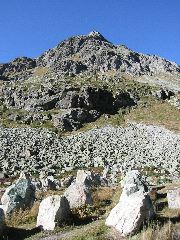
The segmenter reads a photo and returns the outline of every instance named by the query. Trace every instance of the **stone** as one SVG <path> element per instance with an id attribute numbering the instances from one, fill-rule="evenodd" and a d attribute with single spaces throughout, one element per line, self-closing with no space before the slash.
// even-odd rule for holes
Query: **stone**
<path id="1" fill-rule="evenodd" d="M 121 236 L 125 236 L 132 235 L 138 232 L 143 226 L 143 224 L 147 222 L 154 217 L 154 209 L 150 198 L 147 193 L 147 188 L 144 184 L 140 177 L 140 172 L 135 170 L 127 173 L 126 177 L 124 178 L 123 185 L 123 190 L 119 202 L 112 210 L 106 220 L 105 224 L 110 227 L 114 227 L 118 232 Z"/>
<path id="2" fill-rule="evenodd" d="M 60 136 L 54 132 L 44 128 L 7 128 L 0 126 L 0 167 L 2 172 L 6 173 L 9 177 L 18 174 L 22 171 L 26 170 L 33 174 L 39 174 L 42 170 L 46 173 L 49 171 L 59 174 L 62 170 L 68 170 L 84 168 L 86 166 L 100 167 L 104 168 L 108 164 L 110 168 L 116 164 L 118 169 L 124 173 L 133 166 L 137 169 L 149 168 L 166 170 L 167 174 L 174 177 L 176 172 L 177 180 L 179 173 L 179 156 L 180 136 L 162 127 L 142 124 L 134 124 L 130 123 L 127 127 L 113 127 L 108 125 L 81 132 L 67 136 Z M 29 149 L 27 153 L 26 155 L 26 149 Z"/>
<path id="3" fill-rule="evenodd" d="M 56 227 L 61 225 L 69 220 L 71 216 L 71 212 L 69 206 L 69 204 L 65 196 L 54 195 L 46 198 L 40 203 L 38 215 L 37 220 L 37 227 L 39 227 L 43 229 L 44 230 L 54 230 L 55 228 Z"/>
<path id="4" fill-rule="evenodd" d="M 49 190 L 55 190 L 59 187 L 60 183 L 58 183 L 58 181 L 52 176 L 48 176 L 46 177 L 40 178 L 41 186 L 42 189 L 46 191 Z"/>
<path id="5" fill-rule="evenodd" d="M 68 199 L 70 206 L 70 208 L 77 208 L 83 206 L 83 205 L 92 204 L 93 200 L 92 201 L 91 191 L 91 187 L 93 183 L 93 174 L 89 171 L 79 170 L 78 169 L 77 174 L 75 181 L 71 183 L 71 184 L 66 190 L 64 194 L 64 196 Z"/>
<path id="6" fill-rule="evenodd" d="M 125 192 L 127 196 L 131 195 L 133 193 L 140 191 L 143 193 L 148 191 L 148 187 L 145 183 L 145 182 L 140 173 L 138 170 L 133 170 L 128 172 L 127 171 L 126 175 L 121 182 L 121 187 L 123 187 L 123 192 Z"/>
<path id="7" fill-rule="evenodd" d="M 158 99 L 163 100 L 170 99 L 173 95 L 174 97 L 174 93 L 172 91 L 164 89 L 161 89 L 152 94 L 155 95 Z"/>
<path id="8" fill-rule="evenodd" d="M 90 189 L 86 186 L 82 184 L 78 184 L 75 182 L 73 182 L 66 190 L 64 194 L 64 195 L 67 199 L 69 203 L 71 209 L 80 207 L 85 205 L 89 205 L 93 203 L 93 202 Z"/>
<path id="9" fill-rule="evenodd" d="M 172 209 L 179 209 L 180 207 L 180 188 L 174 188 L 176 189 L 168 190 L 167 195 L 168 203 L 168 207 Z"/>
<path id="10" fill-rule="evenodd" d="M 180 110 L 180 94 L 178 94 L 173 97 L 171 97 L 169 101 L 168 101 L 171 105 L 175 107 L 179 110 Z"/>
<path id="11" fill-rule="evenodd" d="M 2 207 L 6 215 L 9 214 L 10 214 L 14 211 L 21 209 L 25 209 L 31 207 L 32 207 L 33 204 L 35 199 L 35 190 L 31 182 L 30 178 L 26 175 L 26 177 L 24 174 L 20 176 L 20 177 L 16 182 L 7 188 L 1 199 L 1 204 L 2 202 L 1 209 Z"/>
<path id="12" fill-rule="evenodd" d="M 96 111 L 96 115 L 95 112 L 90 112 L 86 110 L 78 108 L 79 109 L 69 109 L 59 114 L 54 116 L 54 126 L 62 130 L 63 131 L 71 131 L 76 130 L 82 127 L 84 123 L 90 122 L 95 120 L 100 116 Z"/>
<path id="13" fill-rule="evenodd" d="M 77 174 L 75 182 L 76 180 L 76 184 L 80 185 L 91 186 L 93 182 L 93 175 L 91 171 L 79 170 L 78 169 Z"/>
<path id="14" fill-rule="evenodd" d="M 127 197 L 121 197 L 120 202 L 113 208 L 108 217 L 105 224 L 110 227 L 114 227 L 118 232 L 121 236 L 126 236 L 136 234 L 142 227 L 144 223 L 150 220 L 154 216 L 154 212 L 153 210 L 151 201 L 148 195 L 140 193 L 134 193 Z"/>
<path id="15" fill-rule="evenodd" d="M 75 179 L 75 177 L 71 175 L 62 179 L 61 180 L 61 186 L 67 188 L 68 188 Z"/>

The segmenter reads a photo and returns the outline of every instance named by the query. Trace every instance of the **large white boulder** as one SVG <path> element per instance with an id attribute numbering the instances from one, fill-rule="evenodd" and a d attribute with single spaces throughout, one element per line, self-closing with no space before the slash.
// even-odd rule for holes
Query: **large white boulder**
<path id="1" fill-rule="evenodd" d="M 147 187 L 143 181 L 140 177 L 140 173 L 137 171 L 128 172 L 123 182 L 123 187 L 124 185 L 123 191 L 121 195 L 119 203 L 113 208 L 106 220 L 106 225 L 115 228 L 119 232 L 120 236 L 126 236 L 135 234 L 143 225 L 143 224 L 151 219 L 154 215 L 154 211 L 152 203 L 146 191 Z"/>
<path id="2" fill-rule="evenodd" d="M 71 215 L 71 213 L 68 201 L 67 200 L 64 196 L 54 195 L 52 196 L 50 196 L 44 199 L 40 204 L 37 220 L 37 227 L 41 227 L 44 230 L 55 230 L 53 229 L 57 226 L 59 226 L 63 223 L 68 221 Z"/>
<path id="3" fill-rule="evenodd" d="M 92 204 L 93 201 L 92 200 L 91 192 L 89 188 L 82 184 L 78 184 L 75 182 L 73 182 L 67 189 L 64 194 L 64 195 L 67 199 L 69 202 L 70 208 L 77 208 L 83 206 L 83 205 Z"/>
<path id="4" fill-rule="evenodd" d="M 2 205 L 0 207 L 4 210 L 5 214 L 10 214 L 14 211 L 20 209 L 25 209 L 32 206 L 34 202 L 35 198 L 35 190 L 28 175 L 24 174 L 21 174 L 20 178 L 17 181 L 7 188 L 1 199 L 1 201 Z"/>
<path id="5" fill-rule="evenodd" d="M 64 196 L 68 199 L 70 207 L 71 208 L 75 208 L 83 206 L 83 205 L 92 204 L 91 187 L 91 186 L 93 183 L 93 176 L 91 172 L 90 171 L 78 170 L 77 175 L 77 176 L 74 182 L 71 183 L 71 184 L 66 190 L 64 194 Z"/>

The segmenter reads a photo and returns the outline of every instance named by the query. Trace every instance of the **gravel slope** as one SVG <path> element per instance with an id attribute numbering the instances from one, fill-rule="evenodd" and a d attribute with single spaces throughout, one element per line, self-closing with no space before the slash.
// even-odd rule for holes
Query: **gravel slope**
<path id="1" fill-rule="evenodd" d="M 148 166 L 154 166 L 159 168 L 168 170 L 172 174 L 180 172 L 180 136 L 175 134 L 170 131 L 160 127 L 150 125 L 148 126 L 141 124 L 131 124 L 125 128 L 120 127 L 116 128 L 109 126 L 91 130 L 90 131 L 66 137 L 60 138 L 54 133 L 46 129 L 18 128 L 11 129 L 0 127 L 0 166 L 4 172 L 14 175 L 15 174 L 22 170 L 27 170 L 33 172 L 39 172 L 40 170 L 49 171 L 58 171 L 62 169 L 71 169 L 71 167 L 103 166 L 107 164 L 112 165 L 116 164 L 115 167 L 124 169 Z"/>

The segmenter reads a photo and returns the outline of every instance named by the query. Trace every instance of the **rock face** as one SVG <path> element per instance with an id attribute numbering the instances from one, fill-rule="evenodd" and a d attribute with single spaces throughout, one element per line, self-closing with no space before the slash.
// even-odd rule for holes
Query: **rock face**
<path id="1" fill-rule="evenodd" d="M 37 227 L 41 227 L 44 230 L 54 230 L 55 227 L 60 225 L 68 221 L 71 215 L 69 204 L 66 198 L 63 196 L 53 195 L 55 196 L 50 196 L 44 199 L 41 203 L 39 209 L 37 220 Z"/>
<path id="2" fill-rule="evenodd" d="M 91 173 L 91 172 L 80 170 L 78 170 L 76 179 L 67 189 L 64 194 L 64 195 L 67 199 L 69 202 L 70 208 L 75 208 L 83 206 L 83 205 L 92 204 L 92 198 L 90 188 L 92 182 Z"/>
<path id="3" fill-rule="evenodd" d="M 0 65 L 0 80 L 11 80 L 11 79 L 15 80 L 19 80 L 24 79 L 32 74 L 32 70 L 36 67 L 36 61 L 30 58 L 24 57 L 20 57 L 22 58 L 17 58 L 13 60 L 13 61 L 9 63 L 3 64 Z"/>
<path id="4" fill-rule="evenodd" d="M 95 110 L 87 111 L 88 110 L 78 109 L 70 109 L 68 110 L 62 112 L 62 113 L 55 116 L 54 117 L 54 126 L 57 128 L 61 129 L 61 131 L 69 131 L 76 130 L 82 127 L 84 123 L 86 123 L 94 121 L 100 116 L 100 113 Z"/>
<path id="5" fill-rule="evenodd" d="M 11 109 L 12 114 L 8 115 L 8 120 L 17 122 L 19 124 L 24 124 L 29 125 L 35 122 L 46 123 L 51 121 L 53 125 L 57 128 L 62 129 L 62 131 L 70 131 L 79 129 L 84 123 L 93 122 L 103 114 L 115 114 L 121 108 L 134 105 L 136 104 L 133 99 L 133 97 L 129 93 L 125 91 L 120 94 L 113 96 L 111 91 L 100 88 L 87 87 L 77 88 L 70 87 L 54 89 L 56 88 L 52 87 L 49 89 L 37 89 L 33 90 L 28 88 L 25 92 L 17 87 L 11 87 L 7 86 L 7 88 L 0 89 L 0 107 L 2 103 L 4 109 L 6 110 L 6 108 Z M 57 110 L 57 113 L 52 114 L 54 110 Z M 18 113 L 13 113 L 16 108 Z M 53 109 L 52 113 L 46 112 Z M 19 112 L 20 108 L 23 110 Z"/>
<path id="6" fill-rule="evenodd" d="M 5 217 L 4 210 L 0 208 L 0 238 L 3 232 L 3 230 L 5 226 Z"/>
<path id="7" fill-rule="evenodd" d="M 14 211 L 20 209 L 25 209 L 32 206 L 34 202 L 35 198 L 35 191 L 32 184 L 31 183 L 30 179 L 24 175 L 22 175 L 14 184 L 7 188 L 1 199 L 2 206 L 1 204 L 1 206 L 6 214 L 10 214 Z"/>
<path id="8" fill-rule="evenodd" d="M 100 72 L 117 71 L 121 73 L 125 72 L 134 76 L 145 75 L 152 75 L 162 73 L 170 73 L 174 72 L 176 74 L 180 72 L 178 65 L 165 59 L 159 57 L 137 53 L 129 49 L 123 45 L 115 45 L 106 40 L 99 32 L 92 32 L 86 35 L 75 36 L 63 41 L 56 47 L 47 51 L 36 59 L 32 59 L 24 57 L 22 58 L 17 58 L 10 63 L 2 64 L 0 66 L 0 80 L 24 80 L 29 77 L 35 72 L 41 71 L 44 67 L 46 69 L 45 73 L 54 73 L 58 75 L 73 75 L 90 74 Z"/>
<path id="9" fill-rule="evenodd" d="M 121 195 L 119 203 L 113 208 L 106 220 L 106 225 L 115 228 L 119 232 L 120 236 L 125 236 L 132 235 L 138 232 L 145 222 L 148 222 L 154 215 L 154 210 L 150 199 L 146 192 L 147 188 L 143 182 L 140 176 L 139 172 L 134 170 L 128 173 L 125 178 L 123 185 L 124 186 L 123 191 Z"/>
<path id="10" fill-rule="evenodd" d="M 175 189 L 171 190 L 170 189 L 167 193 L 168 205 L 169 208 L 176 209 L 180 209 L 180 188 Z"/>
<path id="11" fill-rule="evenodd" d="M 56 47 L 46 52 L 41 56 L 37 60 L 37 66 L 49 67 L 55 71 L 61 73 L 67 73 L 78 74 L 86 72 L 105 72 L 111 70 L 130 73 L 134 75 L 145 74 L 154 74 L 158 72 L 166 72 L 179 71 L 178 66 L 174 63 L 168 61 L 159 57 L 142 54 L 137 53 L 132 51 L 126 47 L 122 45 L 117 46 L 112 44 L 103 37 L 100 33 L 96 32 L 92 32 L 87 35 L 76 36 L 62 42 Z"/>

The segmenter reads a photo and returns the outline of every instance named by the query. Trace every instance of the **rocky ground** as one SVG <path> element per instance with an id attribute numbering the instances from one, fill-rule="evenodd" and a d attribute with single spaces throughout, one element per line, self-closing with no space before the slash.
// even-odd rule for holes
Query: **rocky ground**
<path id="1" fill-rule="evenodd" d="M 45 129 L 17 128 L 12 129 L 0 127 L 0 142 L 1 150 L 0 155 L 2 171 L 8 175 L 14 175 L 19 174 L 22 170 L 29 171 L 33 174 L 39 173 L 43 171 L 47 173 L 58 173 L 62 170 L 66 171 L 86 167 L 103 167 L 108 166 L 114 169 L 115 173 L 119 171 L 124 172 L 128 169 L 141 168 L 155 168 L 164 171 L 165 176 L 169 175 L 178 177 L 180 169 L 179 155 L 180 149 L 180 137 L 177 135 L 161 127 L 149 126 L 141 124 L 130 124 L 127 128 L 120 127 L 116 128 L 108 126 L 96 129 L 70 136 L 64 137 L 58 137 L 57 134 Z"/>

